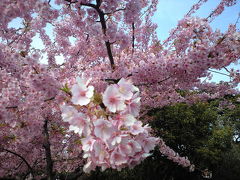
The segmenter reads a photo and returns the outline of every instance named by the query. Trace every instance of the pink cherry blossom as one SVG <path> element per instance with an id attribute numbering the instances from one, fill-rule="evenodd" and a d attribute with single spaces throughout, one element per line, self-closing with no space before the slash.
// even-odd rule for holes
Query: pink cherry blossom
<path id="1" fill-rule="evenodd" d="M 137 142 L 143 147 L 144 151 L 144 152 L 148 153 L 152 150 L 154 149 L 156 143 L 158 143 L 159 139 L 154 137 L 148 137 L 147 134 L 142 134 L 144 133 L 140 134 L 141 135 L 137 137 Z"/>
<path id="2" fill-rule="evenodd" d="M 100 138 L 104 140 L 105 141 L 109 139 L 112 135 L 114 131 L 114 128 L 112 124 L 108 121 L 102 118 L 97 120 L 94 123 L 94 132 L 95 136 Z"/>
<path id="3" fill-rule="evenodd" d="M 133 126 L 134 124 L 137 120 L 132 114 L 125 114 L 123 115 L 119 118 L 123 121 L 122 124 L 126 126 Z"/>
<path id="4" fill-rule="evenodd" d="M 133 85 L 130 81 L 123 78 L 120 78 L 122 79 L 118 82 L 119 90 L 120 94 L 122 95 L 123 99 L 128 100 L 132 98 L 134 90 L 135 91 L 139 91 L 138 88 Z"/>
<path id="5" fill-rule="evenodd" d="M 120 170 L 127 166 L 131 167 L 140 163 L 142 160 L 151 155 L 150 151 L 152 151 L 160 139 L 150 136 L 151 129 L 148 124 L 143 126 L 143 123 L 136 118 L 140 107 L 140 99 L 138 91 L 126 88 L 125 89 L 130 92 L 135 92 L 131 98 L 127 100 L 123 96 L 119 91 L 119 85 L 109 85 L 103 95 L 103 102 L 109 112 L 109 106 L 105 103 L 108 95 L 113 97 L 120 101 L 125 105 L 125 103 L 130 104 L 135 102 L 134 110 L 118 109 L 118 103 L 113 105 L 116 111 L 114 114 L 103 113 L 106 109 L 101 107 L 93 101 L 90 106 L 79 109 L 78 110 L 71 106 L 66 105 L 62 106 L 62 117 L 70 124 L 69 129 L 80 135 L 83 153 L 83 158 L 86 158 L 88 163 L 84 167 L 84 172 L 89 172 L 99 166 L 104 170 L 109 167 Z M 188 163 L 185 159 L 178 156 L 174 159 L 173 157 L 176 153 L 163 144 L 161 149 L 168 158 L 184 166 Z M 88 85 L 89 82 L 81 80 L 78 77 L 77 85 Z M 120 80 L 121 83 L 130 87 L 132 87 L 130 81 Z M 99 118 L 95 113 L 99 111 L 103 111 Z"/>
<path id="6" fill-rule="evenodd" d="M 83 152 L 84 151 L 92 151 L 93 150 L 93 146 L 96 141 L 94 138 L 95 137 L 90 136 L 86 136 L 88 137 L 81 139 L 82 145 Z"/>
<path id="7" fill-rule="evenodd" d="M 109 111 L 115 113 L 117 111 L 121 111 L 125 109 L 126 107 L 125 102 L 124 104 L 124 100 L 119 92 L 118 87 L 116 85 L 112 85 L 108 87 L 107 88 L 103 94 L 103 101 L 104 105 L 108 108 Z"/>
<path id="8" fill-rule="evenodd" d="M 71 119 L 73 120 L 69 123 L 71 124 L 70 126 L 70 130 L 72 130 L 76 133 L 77 133 L 81 136 L 85 136 L 85 137 L 90 135 L 91 131 L 90 127 L 91 123 L 90 125 L 90 120 L 88 116 L 80 112 L 79 112 Z"/>
<path id="9" fill-rule="evenodd" d="M 136 117 L 139 115 L 140 109 L 140 104 L 141 106 L 140 100 L 141 98 L 139 96 L 139 92 L 138 92 L 134 94 L 132 98 L 131 100 L 130 98 L 129 102 L 128 100 L 126 104 L 127 104 L 126 113 L 132 114 L 135 118 Z"/>
<path id="10" fill-rule="evenodd" d="M 117 144 L 121 143 L 122 137 L 124 137 L 124 135 L 118 134 L 120 135 L 115 135 L 110 139 L 112 147 L 113 146 L 115 146 Z"/>
<path id="11" fill-rule="evenodd" d="M 132 148 L 132 152 L 137 153 L 141 151 L 142 149 L 141 145 L 136 141 L 132 140 L 129 140 L 128 145 L 130 145 Z"/>
<path id="12" fill-rule="evenodd" d="M 66 104 L 62 105 L 61 108 L 62 114 L 61 114 L 63 121 L 71 123 L 72 121 L 72 120 L 78 112 L 74 107 L 66 105 Z"/>
<path id="13" fill-rule="evenodd" d="M 120 166 L 126 163 L 127 163 L 128 159 L 125 155 L 120 153 L 119 151 L 118 153 L 117 147 L 111 154 L 110 158 L 110 162 L 113 167 Z"/>
<path id="14" fill-rule="evenodd" d="M 86 105 L 90 102 L 91 96 L 92 98 L 94 91 L 94 87 L 92 86 L 88 86 L 87 88 L 87 86 L 89 82 L 82 79 L 78 77 L 77 80 L 78 84 L 74 84 L 72 88 L 71 87 L 72 96 L 73 94 L 72 100 L 73 104 L 80 105 Z"/>
<path id="15" fill-rule="evenodd" d="M 76 81 L 79 86 L 88 86 L 90 82 L 92 79 L 93 78 L 87 78 L 85 74 L 83 74 L 82 73 L 81 78 L 78 76 L 76 77 Z"/>
<path id="16" fill-rule="evenodd" d="M 136 135 L 137 135 L 144 132 L 144 128 L 141 126 L 143 125 L 141 121 L 139 121 L 135 122 L 131 127 L 130 130 L 131 134 Z"/>
<path id="17" fill-rule="evenodd" d="M 104 164 L 106 163 L 108 158 L 109 158 L 109 153 L 105 147 L 106 146 L 102 143 L 104 142 L 98 141 L 94 143 L 93 148 L 95 160 L 97 164 L 102 165 L 100 164 Z"/>
<path id="18" fill-rule="evenodd" d="M 124 140 L 126 141 L 122 140 L 124 141 L 120 144 L 119 143 L 118 149 L 119 147 L 119 151 L 122 155 L 123 154 L 127 156 L 132 156 L 136 153 L 133 151 L 133 148 L 129 142 L 128 140 Z"/>

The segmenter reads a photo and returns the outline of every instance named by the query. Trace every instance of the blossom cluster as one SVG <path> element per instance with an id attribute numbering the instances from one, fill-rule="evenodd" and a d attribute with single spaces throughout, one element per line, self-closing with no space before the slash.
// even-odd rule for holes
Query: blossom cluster
<path id="1" fill-rule="evenodd" d="M 160 138 L 159 141 L 159 149 L 162 154 L 168 158 L 166 159 L 168 159 L 174 162 L 183 167 L 189 167 L 190 172 L 191 171 L 194 171 L 193 167 L 194 165 L 190 163 L 190 162 L 187 157 L 182 157 L 168 146 L 166 145 L 164 141 Z"/>
<path id="2" fill-rule="evenodd" d="M 111 168 L 119 170 L 125 167 L 132 167 L 140 163 L 142 160 L 151 155 L 150 151 L 154 149 L 159 140 L 159 139 L 151 136 L 150 133 L 151 128 L 147 125 L 143 125 L 143 123 L 137 119 L 140 109 L 140 104 L 139 89 L 132 84 L 131 81 L 123 78 L 116 84 L 110 84 L 102 94 L 98 93 L 94 91 L 94 87 L 89 84 L 91 79 L 77 77 L 77 83 L 73 85 L 70 91 L 72 95 L 71 100 L 72 105 L 63 104 L 61 107 L 63 121 L 70 123 L 69 129 L 77 133 L 80 137 L 84 159 L 87 158 L 87 162 L 83 168 L 85 172 L 89 172 L 99 166 L 103 171 L 107 168 Z"/>

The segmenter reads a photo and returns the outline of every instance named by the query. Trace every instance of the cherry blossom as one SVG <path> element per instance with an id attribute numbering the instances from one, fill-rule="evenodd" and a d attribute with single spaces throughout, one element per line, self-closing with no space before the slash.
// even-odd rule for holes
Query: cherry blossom
<path id="1" fill-rule="evenodd" d="M 89 86 L 87 87 L 88 84 L 90 80 L 88 80 L 85 82 L 86 81 L 78 77 L 77 80 L 78 83 L 74 85 L 71 89 L 72 95 L 73 95 L 72 100 L 73 103 L 77 105 L 86 105 L 90 102 L 90 98 L 93 96 L 94 88 L 93 86 Z"/>
<path id="2" fill-rule="evenodd" d="M 141 97 L 140 99 L 139 94 L 138 92 L 134 94 L 132 98 L 128 101 L 127 100 L 126 106 L 127 104 L 126 113 L 129 113 L 136 117 L 137 115 L 138 117 L 140 110 L 139 112 L 140 108 L 140 104 L 141 106 L 140 101 Z"/>
<path id="3" fill-rule="evenodd" d="M 111 153 L 110 162 L 113 167 L 115 166 L 117 167 L 127 163 L 128 159 L 124 156 L 125 155 L 117 151 L 117 149 L 116 149 Z"/>
<path id="4" fill-rule="evenodd" d="M 68 122 L 72 122 L 73 120 L 73 119 L 78 112 L 74 107 L 70 106 L 64 104 L 64 105 L 61 106 L 62 113 L 61 117 L 62 116 L 63 121 Z"/>
<path id="5" fill-rule="evenodd" d="M 113 85 L 112 85 L 108 87 L 103 94 L 103 102 L 106 107 L 107 107 L 109 111 L 113 112 L 120 111 L 125 109 L 126 105 L 124 102 L 124 100 L 121 95 L 117 86 Z"/>
<path id="6" fill-rule="evenodd" d="M 114 133 L 114 128 L 112 124 L 110 124 L 112 123 L 108 121 L 103 119 L 99 119 L 94 122 L 95 129 L 94 127 L 94 132 L 95 136 L 104 140 L 105 141 L 109 139 L 112 135 L 113 131 Z"/>
<path id="7" fill-rule="evenodd" d="M 82 148 L 84 151 L 88 151 L 91 150 L 92 151 L 93 150 L 93 146 L 96 141 L 94 138 L 95 137 L 90 136 L 86 136 L 88 137 L 82 139 L 81 141 L 83 146 Z"/>
<path id="8" fill-rule="evenodd" d="M 127 100 L 131 99 L 133 95 L 133 91 L 139 91 L 137 87 L 136 89 L 136 87 L 132 85 L 132 83 L 123 78 L 118 82 L 118 84 L 119 88 L 118 88 L 123 98 L 123 99 Z"/>
<path id="9" fill-rule="evenodd" d="M 133 165 L 128 163 L 134 161 L 137 165 L 137 162 L 142 160 L 151 155 L 149 151 L 153 150 L 158 141 L 158 138 L 151 137 L 150 133 L 151 129 L 148 125 L 143 126 L 143 123 L 137 119 L 137 117 L 131 114 L 126 114 L 127 107 L 125 104 L 133 98 L 132 92 L 138 90 L 128 81 L 122 79 L 119 81 L 121 85 L 111 85 L 107 87 L 103 94 L 102 99 L 103 103 L 100 107 L 100 102 L 93 99 L 90 100 L 88 106 L 82 107 L 77 110 L 74 106 L 68 105 L 63 105 L 62 110 L 62 114 L 63 120 L 69 122 L 69 130 L 72 130 L 79 135 L 81 139 L 82 149 L 84 153 L 82 158 L 87 158 L 87 162 L 83 169 L 85 172 L 89 172 L 99 166 L 103 170 L 110 168 L 118 169 L 119 170 L 126 166 Z M 117 104 L 114 108 L 119 111 L 109 114 L 108 112 L 111 106 L 109 108 L 108 99 L 113 98 L 119 101 L 125 106 L 119 109 Z M 127 99 L 119 93 L 119 88 L 124 88 L 124 94 L 132 94 Z M 96 116 L 95 112 L 103 111 L 100 115 Z M 78 78 L 75 82 L 79 83 Z M 72 95 L 71 99 L 76 98 Z M 75 87 L 76 83 L 72 85 Z M 139 108 L 141 106 L 135 106 Z"/>

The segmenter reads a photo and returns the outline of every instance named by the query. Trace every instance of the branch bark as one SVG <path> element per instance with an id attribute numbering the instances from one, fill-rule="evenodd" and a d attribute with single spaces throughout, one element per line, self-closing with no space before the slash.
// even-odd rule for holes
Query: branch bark
<path id="1" fill-rule="evenodd" d="M 51 155 L 50 143 L 49 139 L 48 124 L 48 119 L 46 119 L 44 123 L 43 129 L 43 133 L 44 139 L 43 146 L 45 150 L 46 161 L 47 165 L 46 167 L 47 179 L 50 180 L 54 180 L 53 165 L 53 161 Z"/>
<path id="2" fill-rule="evenodd" d="M 136 24 L 132 23 L 132 56 L 134 54 L 135 42 L 135 25 Z"/>
<path id="3" fill-rule="evenodd" d="M 102 27 L 102 31 L 105 36 L 106 36 L 107 25 L 106 24 L 105 16 L 104 12 L 100 9 L 101 1 L 102 0 L 97 0 L 97 6 L 95 6 L 95 9 L 98 13 L 100 20 L 101 25 Z M 113 56 L 111 46 L 111 44 L 108 39 L 106 42 L 105 40 L 105 45 L 107 49 L 107 51 L 108 57 L 110 61 L 111 67 L 114 71 L 115 67 L 115 65 Z"/>

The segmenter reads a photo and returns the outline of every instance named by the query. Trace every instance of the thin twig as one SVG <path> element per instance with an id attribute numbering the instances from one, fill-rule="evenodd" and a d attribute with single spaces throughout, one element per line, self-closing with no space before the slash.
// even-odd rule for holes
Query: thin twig
<path id="1" fill-rule="evenodd" d="M 230 75 L 223 73 L 212 70 L 209 69 L 208 71 L 215 73 L 216 73 L 227 76 L 232 77 Z"/>

